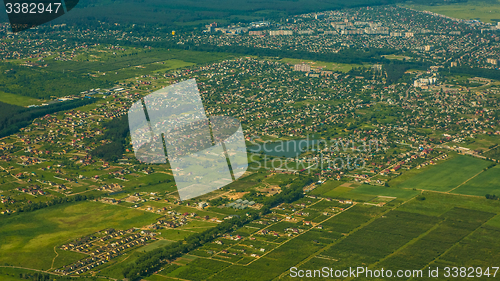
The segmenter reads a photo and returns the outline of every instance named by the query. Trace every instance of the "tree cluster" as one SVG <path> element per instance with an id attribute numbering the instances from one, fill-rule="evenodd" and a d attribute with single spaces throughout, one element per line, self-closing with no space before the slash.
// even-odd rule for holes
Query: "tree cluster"
<path id="1" fill-rule="evenodd" d="M 493 194 L 487 194 L 485 195 L 486 199 L 495 200 L 499 200 L 498 196 L 497 196 Z"/>

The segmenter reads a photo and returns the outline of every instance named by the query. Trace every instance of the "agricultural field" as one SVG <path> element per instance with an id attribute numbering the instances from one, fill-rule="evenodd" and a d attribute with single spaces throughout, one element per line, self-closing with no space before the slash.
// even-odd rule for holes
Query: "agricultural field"
<path id="1" fill-rule="evenodd" d="M 498 165 L 483 172 L 452 191 L 454 193 L 464 194 L 468 195 L 485 196 L 486 194 L 495 195 L 500 195 L 500 184 L 499 186 L 500 178 L 500 166 Z"/>
<path id="2" fill-rule="evenodd" d="M 318 186 L 308 194 L 313 195 L 325 195 L 325 197 L 329 196 L 325 194 L 333 190 L 340 185 L 344 183 L 344 182 L 341 181 L 329 180 L 324 183 Z"/>
<path id="3" fill-rule="evenodd" d="M 448 192 L 457 187 L 466 181 L 479 173 L 491 163 L 490 162 L 467 156 L 459 155 L 439 164 L 431 167 L 422 172 L 417 174 L 396 186 L 400 188 L 408 188 L 422 190 L 431 190 L 444 192 Z M 460 174 L 456 172 L 460 170 Z"/>
<path id="4" fill-rule="evenodd" d="M 448 266 L 466 266 L 472 264 L 466 264 L 454 262 L 445 256 L 457 257 L 451 254 L 455 249 L 458 249 L 468 245 L 467 240 L 461 242 L 461 240 L 475 232 L 478 228 L 496 214 L 466 209 L 455 208 L 434 219 L 440 220 L 435 225 L 424 234 L 420 236 L 417 240 L 407 244 L 405 248 L 399 250 L 377 265 L 381 267 L 391 267 L 397 269 L 406 269 L 409 265 L 419 269 L 423 269 L 433 262 L 439 264 L 441 257 L 443 261 L 453 262 Z M 492 266 L 488 263 L 481 263 L 480 266 Z M 495 243 L 492 246 L 497 249 L 499 245 Z M 466 260 L 471 261 L 468 257 Z"/>
<path id="5" fill-rule="evenodd" d="M 371 269 L 380 268 L 402 269 L 413 268 L 423 269 L 430 264 L 438 264 L 440 260 L 445 261 L 447 266 L 465 266 L 458 262 L 450 263 L 451 259 L 470 260 L 464 250 L 470 249 L 470 244 L 474 238 L 469 238 L 457 244 L 461 240 L 471 234 L 475 236 L 487 239 L 500 230 L 486 230 L 481 226 L 496 214 L 468 209 L 454 208 L 439 216 L 431 216 L 393 211 L 359 231 L 359 238 L 349 236 L 340 243 L 334 246 L 319 258 L 313 259 L 317 263 L 306 268 L 318 268 L 328 262 L 334 261 L 335 269 L 347 260 L 346 266 L 362 262 L 371 263 Z M 484 263 L 470 262 L 467 266 L 493 266 L 490 262 Z M 380 243 L 392 235 L 390 233 L 399 235 L 393 237 L 389 246 Z M 494 258 L 494 249 L 481 252 L 489 257 Z M 489 244 L 498 249 L 500 245 L 496 242 Z M 377 240 L 379 234 L 384 232 L 382 240 Z M 411 235 L 412 239 L 405 238 L 405 235 Z M 478 243 L 479 239 L 475 238 L 474 243 Z M 342 259 L 344 253 L 350 253 Z M 480 260 L 487 260 L 483 255 Z M 359 251 L 357 255 L 350 255 Z M 371 236 L 372 242 L 368 241 Z"/>
<path id="6" fill-rule="evenodd" d="M 381 196 L 385 196 L 406 199 L 413 197 L 419 193 L 418 191 L 401 189 L 402 188 L 395 188 L 380 186 L 376 186 L 364 184 L 353 189 L 348 192 L 341 195 L 342 198 L 348 199 L 359 200 L 359 199 L 371 197 L 370 200 L 376 197 Z"/>
<path id="7" fill-rule="evenodd" d="M 385 209 L 371 206 L 358 205 L 323 222 L 324 229 L 311 229 L 291 239 L 277 240 L 280 242 L 267 242 L 261 239 L 261 235 L 255 234 L 256 240 L 245 240 L 237 246 L 229 244 L 228 252 L 238 253 L 239 249 L 243 249 L 248 253 L 255 252 L 261 254 L 260 258 L 241 257 L 239 253 L 234 259 L 231 255 L 225 255 L 208 258 L 201 257 L 191 262 L 187 265 L 170 272 L 164 273 L 160 271 L 159 275 L 165 277 L 172 277 L 193 280 L 266 280 L 273 277 L 277 277 L 284 271 L 332 242 L 343 235 L 335 231 L 339 225 L 345 225 L 347 232 L 371 220 L 371 219 Z M 281 232 L 286 228 L 295 227 L 299 224 L 285 222 L 279 222 L 268 228 L 269 231 L 277 231 Z M 265 248 L 265 253 L 252 250 L 252 249 Z M 325 201 L 327 207 L 335 203 Z M 203 266 L 208 263 L 212 268 Z M 219 249 L 228 247 L 223 245 Z M 167 265 L 166 269 L 171 268 Z"/>
<path id="8" fill-rule="evenodd" d="M 362 201 L 369 202 L 381 196 L 388 197 L 393 197 L 393 199 L 399 198 L 404 199 L 408 199 L 418 194 L 420 191 L 411 190 L 400 188 L 370 185 L 366 184 L 348 183 L 336 181 L 332 181 L 332 183 L 328 186 L 336 185 L 338 186 L 323 193 L 322 196 L 326 197 L 342 199 L 348 199 L 358 201 Z M 322 186 L 317 189 L 321 190 Z M 324 184 L 325 186 L 328 182 Z M 313 192 L 317 190 L 315 189 Z"/>

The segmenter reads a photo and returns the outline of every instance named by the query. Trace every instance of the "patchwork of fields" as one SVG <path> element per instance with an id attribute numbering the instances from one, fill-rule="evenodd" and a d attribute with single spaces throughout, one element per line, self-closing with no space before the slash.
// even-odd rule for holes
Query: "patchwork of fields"
<path id="1" fill-rule="evenodd" d="M 491 162 L 458 155 L 437 165 L 416 171 L 395 187 L 374 186 L 365 184 L 329 181 L 313 190 L 310 194 L 318 198 L 304 197 L 293 204 L 309 203 L 299 218 L 274 222 L 269 225 L 253 222 L 234 230 L 230 235 L 251 238 L 240 240 L 223 239 L 223 243 L 208 243 L 178 259 L 147 279 L 151 281 L 164 280 L 286 280 L 291 279 L 289 268 L 318 269 L 329 267 L 342 270 L 350 267 L 365 266 L 371 269 L 422 269 L 439 266 L 498 266 L 500 258 L 497 254 L 500 249 L 500 200 L 486 200 L 484 194 L 500 194 L 498 183 L 500 179 L 499 166 L 491 166 Z M 57 268 L 80 259 L 82 254 L 57 249 L 62 243 L 107 228 L 125 229 L 154 222 L 161 216 L 128 207 L 89 202 L 50 207 L 32 213 L 13 215 L 0 221 L 0 265 L 0 277 L 6 280 L 18 280 L 11 275 L 15 270 L 10 266 L 19 266 L 43 270 Z M 198 221 L 176 229 L 163 229 L 160 237 L 169 240 L 161 240 L 119 257 L 100 269 L 100 275 L 123 279 L 122 270 L 139 257 L 141 252 L 150 251 L 211 227 L 213 222 Z M 209 210 L 197 211 L 198 215 L 222 219 L 226 216 L 222 207 L 219 213 Z M 157 175 L 142 183 L 153 186 L 165 179 L 164 175 Z M 255 174 L 247 178 L 249 185 L 260 184 L 261 175 Z M 294 235 L 262 235 L 262 231 L 283 233 L 297 229 Z M 279 176 L 264 180 L 277 185 L 287 177 Z M 289 209 L 275 209 L 276 216 L 289 216 Z M 192 211 L 190 207 L 178 206 L 172 210 L 182 213 Z M 159 208 L 162 203 L 152 201 L 146 205 Z M 337 200 L 353 200 L 355 205 L 344 204 Z M 34 255 L 46 257 L 42 259 L 31 259 Z M 307 227 L 305 221 L 311 222 L 314 227 Z M 125 196 L 117 194 L 117 198 Z"/>
<path id="2" fill-rule="evenodd" d="M 405 269 L 424 269 L 428 267 L 463 266 L 497 266 L 499 259 L 496 254 L 500 249 L 500 243 L 494 239 L 500 234 L 500 202 L 483 198 L 486 193 L 499 194 L 497 183 L 500 179 L 497 166 L 487 169 L 491 162 L 459 155 L 437 165 L 418 171 L 396 187 L 388 187 L 354 184 L 329 181 L 310 193 L 319 196 L 374 203 L 379 198 L 389 198 L 383 207 L 362 204 L 358 204 L 343 213 L 321 222 L 322 229 L 313 229 L 290 239 L 283 238 L 251 241 L 252 247 L 264 247 L 271 252 L 257 259 L 207 254 L 207 252 L 221 250 L 226 247 L 209 244 L 189 254 L 191 259 L 166 266 L 163 271 L 148 278 L 148 280 L 171 280 L 177 278 L 192 280 L 292 280 L 289 269 L 294 266 L 300 269 L 320 269 L 324 266 L 342 270 L 352 266 L 366 266 L 373 270 L 383 268 L 394 270 Z M 304 209 L 310 214 L 304 220 L 320 221 L 320 212 L 314 210 L 329 206 L 322 201 Z M 299 227 L 299 223 L 279 222 L 266 229 L 271 231 Z M 236 232 L 242 235 L 254 235 L 264 226 L 252 224 L 250 228 Z M 356 278 L 352 280 L 370 280 L 374 279 Z M 481 250 L 474 252 L 474 246 Z M 238 249 L 232 245 L 229 249 Z"/>
<path id="3" fill-rule="evenodd" d="M 126 229 L 136 226 L 154 222 L 160 216 L 142 211 L 111 205 L 102 204 L 97 202 L 84 202 L 67 205 L 61 205 L 43 209 L 34 212 L 15 215 L 0 220 L 0 265 L 18 266 L 46 270 L 61 264 L 67 264 L 82 258 L 82 254 L 54 249 L 64 243 L 106 228 Z"/>
<path id="4" fill-rule="evenodd" d="M 422 269 L 439 266 L 497 266 L 499 259 L 495 253 L 500 249 L 500 243 L 494 239 L 500 232 L 500 225 L 494 223 L 499 220 L 500 203 L 491 201 L 483 205 L 484 199 L 468 198 L 458 195 L 424 192 L 425 200 L 411 200 L 397 208 L 377 207 L 358 204 L 346 211 L 322 223 L 324 229 L 314 229 L 288 240 L 273 242 L 249 241 L 255 248 L 264 247 L 271 252 L 249 263 L 245 258 L 206 255 L 206 249 L 213 247 L 208 244 L 177 262 L 167 266 L 159 273 L 147 278 L 147 280 L 170 280 L 176 278 L 191 280 L 272 280 L 276 278 L 283 280 L 291 280 L 289 269 L 294 266 L 300 269 L 320 269 L 324 266 L 342 270 L 351 267 L 366 266 L 373 270 L 383 268 L 395 271 L 401 269 Z M 439 212 L 421 212 L 427 208 L 432 209 L 440 204 Z M 280 223 L 275 225 L 276 230 L 294 226 Z M 474 247 L 479 247 L 479 253 L 474 252 Z M 374 280 L 360 278 L 352 280 Z M 231 249 L 238 248 L 232 245 Z"/>

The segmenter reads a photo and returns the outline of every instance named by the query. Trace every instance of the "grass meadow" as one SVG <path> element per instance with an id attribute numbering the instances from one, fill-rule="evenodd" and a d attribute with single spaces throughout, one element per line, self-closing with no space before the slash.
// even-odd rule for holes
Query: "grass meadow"
<path id="1" fill-rule="evenodd" d="M 43 101 L 37 99 L 8 93 L 2 92 L 0 90 L 0 102 L 2 102 L 14 105 L 22 106 L 37 105 L 43 103 Z"/>
<path id="2" fill-rule="evenodd" d="M 459 155 L 451 159 L 431 167 L 422 172 L 417 174 L 405 181 L 397 185 L 397 187 L 404 188 L 415 188 L 421 190 L 430 190 L 446 192 L 455 188 L 480 172 L 489 165 L 491 164 L 491 162 L 467 156 Z"/>
<path id="3" fill-rule="evenodd" d="M 500 197 L 500 167 L 498 165 L 494 167 L 483 172 L 451 192 L 456 193 L 469 195 L 484 196 L 487 194 L 494 194 Z"/>
<path id="4" fill-rule="evenodd" d="M 82 202 L 78 203 L 54 206 L 28 213 L 23 213 L 11 215 L 0 220 L 0 264 L 25 267 L 45 270 L 51 268 L 52 264 L 61 266 L 80 259 L 81 255 L 76 255 L 57 249 L 61 245 L 82 236 L 87 235 L 106 228 L 125 229 L 140 225 L 145 225 L 155 221 L 158 215 L 117 206 L 103 204 L 96 202 Z M 56 251 L 62 253 L 56 258 Z"/>

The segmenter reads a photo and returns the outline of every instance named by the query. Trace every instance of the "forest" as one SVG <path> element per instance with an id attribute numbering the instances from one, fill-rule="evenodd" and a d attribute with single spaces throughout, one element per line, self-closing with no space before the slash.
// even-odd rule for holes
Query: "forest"
<path id="1" fill-rule="evenodd" d="M 112 161 L 114 162 L 118 160 L 118 158 L 122 156 L 124 152 L 126 143 L 126 138 L 129 134 L 129 130 L 128 119 L 126 115 L 119 118 L 112 119 L 104 125 L 105 133 L 98 140 L 107 140 L 110 142 L 99 146 L 90 152 L 91 156 L 100 158 L 106 161 Z"/>

